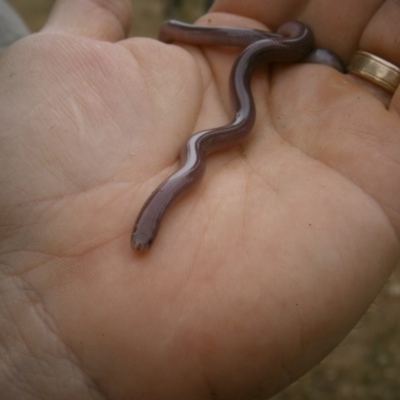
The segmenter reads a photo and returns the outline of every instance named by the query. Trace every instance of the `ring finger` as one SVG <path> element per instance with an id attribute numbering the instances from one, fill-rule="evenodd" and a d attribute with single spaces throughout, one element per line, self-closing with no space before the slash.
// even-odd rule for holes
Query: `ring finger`
<path id="1" fill-rule="evenodd" d="M 382 59 L 383 61 L 378 60 L 377 63 L 368 56 L 360 63 L 370 62 L 374 68 L 379 66 L 379 74 L 383 76 L 383 80 L 387 81 L 397 87 L 400 80 L 400 52 L 398 51 L 400 42 L 400 4 L 398 1 L 386 0 L 377 11 L 366 27 L 360 39 L 358 48 L 353 51 L 361 50 L 369 53 Z M 398 88 L 394 94 L 386 90 L 381 88 L 379 84 L 368 82 L 368 80 L 349 74 L 361 84 L 380 96 L 382 96 L 389 100 L 384 103 L 392 101 L 390 107 L 396 107 L 400 112 L 400 91 Z M 385 62 L 390 63 L 388 67 L 384 66 Z"/>

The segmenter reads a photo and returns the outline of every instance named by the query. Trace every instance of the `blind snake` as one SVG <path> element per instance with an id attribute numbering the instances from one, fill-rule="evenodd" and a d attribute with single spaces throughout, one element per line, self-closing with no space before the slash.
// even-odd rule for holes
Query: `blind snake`
<path id="1" fill-rule="evenodd" d="M 331 51 L 324 49 L 317 49 L 312 51 L 313 37 L 311 30 L 305 25 L 297 21 L 284 22 L 275 33 L 260 30 L 224 27 L 210 27 L 186 24 L 181 22 L 169 20 L 162 25 L 159 36 L 160 40 L 166 43 L 177 41 L 198 45 L 219 45 L 245 47 L 236 60 L 231 71 L 229 85 L 235 113 L 230 123 L 224 126 L 195 133 L 185 143 L 181 151 L 181 165 L 179 169 L 160 184 L 145 202 L 138 216 L 133 229 L 131 240 L 132 247 L 140 252 L 149 249 L 154 240 L 164 213 L 173 202 L 190 188 L 200 181 L 205 171 L 205 156 L 210 153 L 230 148 L 240 143 L 249 133 L 254 125 L 255 117 L 255 104 L 250 88 L 250 81 L 253 71 L 261 65 L 273 62 L 292 62 L 301 61 L 325 64 L 343 72 L 343 68 L 340 59 Z"/>

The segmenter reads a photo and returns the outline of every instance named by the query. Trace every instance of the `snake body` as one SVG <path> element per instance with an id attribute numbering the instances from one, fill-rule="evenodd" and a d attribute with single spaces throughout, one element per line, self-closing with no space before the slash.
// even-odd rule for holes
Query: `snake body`
<path id="1" fill-rule="evenodd" d="M 341 62 L 331 51 L 319 49 L 312 52 L 313 39 L 311 30 L 302 23 L 295 21 L 286 22 L 280 26 L 276 33 L 272 33 L 259 30 L 222 27 L 208 27 L 187 24 L 171 20 L 164 23 L 160 31 L 159 40 L 168 43 L 175 41 L 199 45 L 221 45 L 245 47 L 236 60 L 231 71 L 229 83 L 232 100 L 235 113 L 231 122 L 224 126 L 198 132 L 191 136 L 184 145 L 181 152 L 181 167 L 157 187 L 143 205 L 135 223 L 131 240 L 132 247 L 138 251 L 145 251 L 151 246 L 158 231 L 163 215 L 172 203 L 189 189 L 200 181 L 205 172 L 205 158 L 208 154 L 230 148 L 242 142 L 252 129 L 255 119 L 255 104 L 250 88 L 250 82 L 252 74 L 257 67 L 273 62 L 295 62 L 301 60 L 329 65 L 341 71 Z"/>

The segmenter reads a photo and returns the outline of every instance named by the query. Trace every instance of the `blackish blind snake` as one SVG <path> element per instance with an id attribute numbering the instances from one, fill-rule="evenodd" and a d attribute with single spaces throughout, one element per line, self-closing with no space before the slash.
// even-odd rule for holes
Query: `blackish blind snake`
<path id="1" fill-rule="evenodd" d="M 205 171 L 205 155 L 229 148 L 239 144 L 250 132 L 255 122 L 255 106 L 250 87 L 250 81 L 253 71 L 261 65 L 273 62 L 291 62 L 302 61 L 328 65 L 343 73 L 343 67 L 341 61 L 332 51 L 325 49 L 312 50 L 313 44 L 313 36 L 311 30 L 305 25 L 297 21 L 284 22 L 278 29 L 276 33 L 258 30 L 226 27 L 210 27 L 186 24 L 178 21 L 168 20 L 162 25 L 159 36 L 160 40 L 166 43 L 177 41 L 197 45 L 220 45 L 245 47 L 236 60 L 231 71 L 229 84 L 233 105 L 235 112 L 232 121 L 224 126 L 195 133 L 186 141 L 181 152 L 181 165 L 179 169 L 159 185 L 145 202 L 138 216 L 133 229 L 131 240 L 132 247 L 140 252 L 148 250 L 154 241 L 164 214 L 168 208 L 173 202 L 190 188 L 200 181 Z"/>

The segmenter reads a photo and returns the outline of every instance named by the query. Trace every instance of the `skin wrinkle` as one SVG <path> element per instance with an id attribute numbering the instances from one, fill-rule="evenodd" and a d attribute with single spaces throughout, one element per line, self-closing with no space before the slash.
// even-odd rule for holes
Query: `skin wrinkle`
<path id="1" fill-rule="evenodd" d="M 96 384 L 95 379 L 91 378 L 88 373 L 84 372 L 83 365 L 76 353 L 73 350 L 66 342 L 62 340 L 62 336 L 60 330 L 58 329 L 55 321 L 46 309 L 44 300 L 35 289 L 28 281 L 27 279 L 23 279 L 22 273 L 19 279 L 30 287 L 30 291 L 34 293 L 37 298 L 29 297 L 27 290 L 24 290 L 27 295 L 28 300 L 29 299 L 37 317 L 47 329 L 47 332 L 53 333 L 53 335 L 57 338 L 59 343 L 62 344 L 67 354 L 63 358 L 74 365 L 76 370 L 77 370 L 86 383 L 89 393 L 92 387 L 95 390 L 97 395 L 101 395 L 102 398 L 106 399 L 105 394 L 101 391 L 100 386 Z M 43 317 L 36 309 L 38 304 L 43 312 Z M 35 354 L 33 350 L 28 348 L 31 354 Z M 40 302 L 36 299 L 40 298 Z"/>
<path id="2" fill-rule="evenodd" d="M 145 82 L 145 90 L 141 90 L 146 94 L 146 96 L 150 98 L 152 103 L 158 105 L 162 104 L 158 100 L 159 88 L 155 87 L 151 82 L 151 75 L 152 71 L 147 64 L 145 58 L 146 54 L 135 50 L 140 48 L 140 44 L 143 42 L 147 43 L 152 46 L 153 46 L 157 43 L 156 49 L 160 45 L 155 41 L 151 39 L 143 38 L 137 38 L 134 46 L 129 47 L 127 46 L 131 43 L 126 40 L 124 45 L 131 54 L 135 53 L 134 58 L 137 64 L 137 70 L 140 71 L 140 81 L 141 83 Z M 163 50 L 163 56 L 166 54 Z M 152 51 L 156 51 L 154 48 Z"/>
<path id="3" fill-rule="evenodd" d="M 218 75 L 214 67 L 215 63 L 211 62 L 209 56 L 210 50 L 205 48 L 206 47 L 201 47 L 201 51 L 205 60 L 207 60 L 208 70 L 210 73 L 210 78 L 206 86 L 207 89 L 204 91 L 205 95 L 204 98 L 206 98 L 207 92 L 207 90 L 211 87 L 212 83 L 217 81 Z M 224 101 L 225 97 L 225 93 L 222 92 L 222 88 L 223 87 L 219 88 L 218 87 L 214 89 L 219 93 L 220 104 L 223 107 L 225 115 L 230 115 L 232 112 L 230 103 L 232 102 L 230 101 Z"/>
<path id="4" fill-rule="evenodd" d="M 55 322 L 45 307 L 45 303 L 40 295 L 24 276 L 25 275 L 18 276 L 19 285 L 19 289 L 22 289 L 27 306 L 34 312 L 34 316 L 39 320 L 45 328 L 44 331 L 53 334 L 63 346 L 69 356 L 70 357 L 62 357 L 71 362 L 79 369 L 81 375 L 85 378 L 87 384 L 92 380 L 84 374 L 82 369 L 78 362 L 77 358 L 72 356 L 73 353 L 66 343 L 61 341 L 60 332 L 57 331 Z M 18 376 L 18 380 L 13 380 L 14 384 L 18 385 L 20 391 L 35 396 L 38 394 L 36 389 L 34 389 L 30 383 L 32 374 L 28 375 L 18 372 Z M 24 346 L 24 352 L 28 351 L 32 360 L 36 360 L 35 353 L 36 345 L 33 347 L 29 345 L 29 341 L 24 340 L 25 334 L 20 330 L 19 330 Z M 42 378 L 47 375 L 43 369 L 44 367 L 39 361 L 35 366 L 41 370 L 38 374 Z M 15 327 L 19 326 L 18 322 L 16 321 L 12 312 L 8 312 L 9 316 Z M 14 375 L 18 371 L 17 366 L 13 374 Z M 52 357 L 55 356 L 50 353 L 48 354 Z M 17 291 L 21 295 L 21 290 Z M 28 391 L 29 387 L 33 390 Z"/>
<path id="5" fill-rule="evenodd" d="M 146 82 L 146 86 L 149 92 L 152 93 L 152 102 L 158 105 L 157 96 L 158 92 L 156 87 L 155 89 L 151 83 L 150 85 L 150 78 L 148 72 L 148 68 L 147 64 L 142 63 L 141 59 L 142 53 L 138 57 L 138 52 L 136 57 L 139 67 L 141 71 L 141 76 L 144 80 Z M 162 163 L 166 166 L 160 171 L 159 165 L 157 168 L 157 172 L 156 176 L 163 176 L 165 180 L 166 174 L 165 176 L 164 171 L 169 171 L 169 173 L 178 165 L 179 152 L 171 146 L 169 153 L 169 160 L 167 159 Z M 177 132 L 185 135 L 185 130 L 181 130 Z M 198 64 L 191 62 L 191 66 L 196 65 Z M 179 90 L 183 91 L 186 89 L 183 87 Z M 195 125 L 195 122 L 192 122 L 193 126 Z M 185 53 L 189 55 L 189 51 Z M 181 49 L 179 47 L 179 52 Z M 175 47 L 178 49 L 178 46 Z"/>
<path id="6" fill-rule="evenodd" d="M 82 15 L 86 15 L 85 21 L 87 25 L 83 29 L 81 26 L 81 36 L 93 37 L 114 42 L 123 39 L 129 31 L 132 15 L 132 10 L 129 2 L 98 0 L 75 0 L 75 2 L 81 1 L 81 13 L 76 15 L 73 21 L 61 17 L 64 11 L 75 12 L 74 6 L 68 7 L 68 3 L 74 3 L 70 0 L 59 0 L 55 5 L 45 26 L 42 31 L 57 32 L 62 27 L 64 32 L 66 25 L 69 29 L 70 33 L 77 34 L 76 30 L 82 25 L 83 20 Z M 101 30 L 99 25 L 92 22 L 97 20 L 102 22 L 103 26 Z"/>
<path id="7" fill-rule="evenodd" d="M 9 277 L 11 278 L 15 277 L 17 278 L 28 272 L 37 268 L 42 265 L 46 265 L 52 261 L 55 256 L 50 254 L 39 252 L 24 250 L 25 253 L 31 254 L 37 254 L 48 257 L 46 259 L 42 259 L 36 263 L 32 264 L 31 268 L 27 270 L 21 272 L 16 270 L 15 266 L 13 267 L 2 260 L 1 264 L 1 269 L 2 273 L 5 277 Z M 18 249 L 12 251 L 6 252 L 2 252 L 1 255 L 3 258 L 5 255 L 20 254 L 22 251 Z"/>
<path id="8" fill-rule="evenodd" d="M 385 214 L 388 219 L 388 220 L 393 228 L 394 230 L 394 226 L 392 222 L 390 222 L 389 216 L 384 211 L 383 207 L 380 206 L 380 204 L 377 199 L 376 199 L 367 192 L 366 192 L 364 188 L 363 187 L 363 192 L 371 199 L 372 199 L 377 206 L 381 208 L 381 209 Z M 348 176 L 342 171 L 336 171 L 338 172 L 347 180 L 353 184 L 355 186 L 359 186 L 358 183 L 349 176 Z M 313 158 L 317 161 L 322 162 L 322 163 L 330 168 L 332 168 L 331 164 L 328 163 L 328 162 Z M 360 130 L 355 128 L 353 130 L 354 133 L 365 132 L 364 130 Z M 288 140 L 283 138 L 286 142 L 292 146 L 294 146 Z M 381 138 L 377 138 L 374 140 L 378 141 L 381 141 Z M 400 238 L 397 232 L 395 231 L 397 237 L 400 239 Z M 272 117 L 272 122 L 275 123 L 275 121 Z M 311 156 L 307 153 L 303 153 L 309 156 L 310 157 Z M 371 135 L 368 135 L 369 138 L 372 138 Z M 299 149 L 300 151 L 304 152 L 303 150 Z M 273 111 L 271 115 L 274 115 Z M 362 137 L 362 134 L 358 136 Z M 347 130 L 349 130 L 350 131 L 348 127 Z M 382 107 L 384 107 L 383 104 Z M 359 94 L 358 97 L 359 99 Z"/>
<path id="9" fill-rule="evenodd" d="M 16 208 L 21 208 L 25 207 L 27 208 L 31 208 L 36 205 L 38 206 L 40 205 L 44 206 L 48 203 L 56 203 L 62 200 L 66 201 L 69 197 L 73 198 L 85 194 L 94 193 L 98 192 L 100 188 L 108 187 L 112 186 L 113 187 L 122 185 L 125 186 L 126 184 L 126 194 L 130 193 L 132 189 L 130 181 L 122 182 L 111 182 L 107 179 L 102 183 L 100 183 L 96 186 L 85 189 L 79 189 L 79 191 L 75 192 L 68 193 L 63 195 L 59 194 L 50 195 L 46 197 L 25 202 L 13 203 L 13 207 L 15 205 Z M 137 184 L 135 188 L 136 191 L 140 191 L 141 184 Z M 115 199 L 121 196 L 117 195 L 116 194 Z M 21 199 L 23 196 L 20 196 Z"/>
<path id="10" fill-rule="evenodd" d="M 355 187 L 360 189 L 381 211 L 384 214 L 389 226 L 391 226 L 392 229 L 394 234 L 400 242 L 400 236 L 398 232 L 395 228 L 394 223 L 385 210 L 385 208 L 381 201 L 377 199 L 374 195 L 366 190 L 367 189 L 360 184 L 359 184 L 349 176 L 344 174 L 344 173 L 335 169 L 334 171 L 338 173 L 344 178 L 348 181 L 352 183 Z M 331 168 L 328 164 L 324 164 L 326 165 Z"/>
<path id="11" fill-rule="evenodd" d="M 199 241 L 199 242 L 195 249 L 194 254 L 193 260 L 194 260 L 201 256 L 201 248 L 203 244 L 206 233 L 209 229 L 210 222 L 212 221 L 210 213 L 208 210 L 210 210 L 210 207 L 203 207 L 204 211 L 205 209 L 204 215 L 209 216 L 207 219 L 207 223 L 204 223 L 203 231 L 202 233 L 203 241 Z M 196 196 L 197 200 L 193 203 L 192 211 L 193 210 L 198 207 L 199 202 L 200 203 L 204 206 L 205 202 L 202 195 L 197 192 L 199 191 L 193 191 L 193 195 Z M 187 223 L 183 223 L 184 226 Z"/>
<path id="12" fill-rule="evenodd" d="M 210 50 L 204 46 L 198 47 L 193 45 L 189 45 L 184 43 L 174 43 L 177 48 L 190 49 L 185 51 L 196 61 L 194 65 L 199 66 L 199 71 L 202 77 L 203 87 L 203 99 L 207 98 L 207 94 L 211 86 L 212 78 L 216 78 L 215 70 L 214 67 L 215 63 L 210 62 L 208 55 Z M 201 113 L 197 112 L 198 118 L 192 127 L 188 132 L 191 132 L 190 135 L 194 133 Z M 222 100 L 223 98 L 220 93 L 221 104 L 225 107 L 225 102 Z M 205 79 L 204 68 L 207 68 L 207 79 Z M 199 104 L 199 109 L 201 108 L 201 104 Z"/>
<path id="13" fill-rule="evenodd" d="M 281 193 L 280 186 L 279 182 L 278 181 L 278 186 L 274 185 L 273 186 L 274 181 L 270 179 L 271 178 L 267 175 L 265 170 L 260 171 L 258 172 L 259 169 L 252 160 L 251 157 L 245 159 L 250 169 L 250 173 L 251 173 L 258 177 L 262 181 L 264 185 L 271 189 L 272 191 L 275 195 L 279 195 Z M 296 147 L 282 137 L 280 135 L 281 141 L 290 146 L 289 148 L 284 150 L 285 151 L 289 150 L 290 151 L 302 151 Z M 274 132 L 278 134 L 279 135 L 278 131 L 274 127 Z M 278 145 L 282 146 L 282 142 Z"/>
<path id="14" fill-rule="evenodd" d="M 279 187 L 273 185 L 273 182 L 269 181 L 267 176 L 266 175 L 264 170 L 261 174 L 261 172 L 257 172 L 256 169 L 258 168 L 253 168 L 252 171 L 252 173 L 260 179 L 266 187 L 267 187 L 276 195 L 278 195 L 280 192 Z"/>
<path id="15" fill-rule="evenodd" d="M 29 72 L 36 72 L 42 81 L 47 83 L 52 82 L 56 82 L 61 89 L 59 93 L 61 98 L 65 94 L 64 91 L 70 88 L 65 83 L 59 81 L 59 68 L 67 78 L 70 77 L 85 78 L 85 84 L 88 85 L 100 76 L 106 81 L 113 77 L 118 76 L 118 65 L 111 57 L 104 58 L 103 54 L 111 44 L 99 42 L 97 46 L 93 46 L 91 39 L 80 40 L 80 38 L 70 37 L 60 33 L 38 33 L 24 40 L 32 42 L 32 46 L 42 58 L 35 63 L 37 69 Z M 65 49 L 65 54 L 62 58 L 58 59 L 50 55 L 48 49 L 56 38 L 58 46 Z M 44 66 L 48 63 L 54 64 L 54 72 L 44 75 L 42 71 Z M 43 45 L 39 46 L 36 45 L 36 35 L 39 35 L 48 46 Z M 91 86 L 94 92 L 98 92 L 99 85 L 92 84 Z M 95 76 L 89 77 L 87 73 L 89 69 Z M 71 59 L 73 59 L 73 68 L 66 66 L 70 64 Z M 71 41 L 77 46 L 77 48 L 71 47 Z M 85 55 L 80 54 L 83 47 L 85 50 Z M 100 96 L 98 99 L 102 100 Z"/>
<path id="16" fill-rule="evenodd" d="M 246 211 L 252 209 L 252 205 L 250 199 L 249 201 L 249 196 L 250 190 L 247 189 L 251 186 L 250 181 L 250 176 L 252 173 L 252 171 L 249 171 L 249 179 L 247 179 L 245 185 L 242 198 L 243 197 L 244 198 L 243 202 L 244 206 L 243 207 L 243 211 L 241 215 L 241 221 L 243 228 L 243 235 L 242 240 L 244 244 L 244 247 L 248 247 L 246 245 L 249 240 L 249 235 L 245 234 L 247 233 L 249 229 L 249 224 L 247 221 L 246 215 Z M 248 161 L 246 163 L 250 164 Z"/>
<path id="17" fill-rule="evenodd" d="M 224 207 L 224 199 L 219 197 L 218 201 L 214 202 L 214 206 L 213 207 L 209 206 L 205 209 L 207 212 L 208 217 L 207 220 L 207 224 L 204 228 L 204 232 L 203 236 L 204 238 L 207 236 L 206 233 L 208 231 L 212 232 L 212 228 L 210 229 L 209 227 L 212 221 L 220 215 L 220 211 L 221 205 L 223 209 Z"/>
<path id="18" fill-rule="evenodd" d="M 69 254 L 67 251 L 57 255 L 63 258 L 74 258 L 81 257 L 88 254 L 92 253 L 96 250 L 104 246 L 106 242 L 100 242 L 95 245 L 86 249 L 87 250 L 78 253 L 76 248 L 73 249 L 73 253 Z M 112 198 L 99 209 L 99 213 L 104 210 L 108 210 L 114 201 L 119 199 L 121 196 L 120 194 Z M 115 240 L 121 237 L 126 235 L 126 231 L 122 228 L 120 235 L 117 236 Z M 130 193 L 132 189 L 127 186 L 127 193 Z M 81 193 L 77 195 L 69 195 L 77 197 L 84 195 Z M 40 251 L 32 249 L 28 252 L 38 252 Z M 51 256 L 56 256 L 51 254 L 47 251 L 45 254 Z M 91 221 L 89 221 L 85 224 L 90 227 Z M 48 221 L 52 221 L 54 217 L 49 217 Z M 92 189 L 92 191 L 97 191 L 97 189 Z M 47 205 L 46 209 L 50 208 Z M 59 252 L 61 249 L 56 250 Z M 62 207 L 63 210 L 66 207 Z M 104 240 L 107 241 L 106 237 Z M 69 200 L 72 201 L 74 200 Z"/>
<path id="19" fill-rule="evenodd" d="M 96 10 L 96 6 L 100 6 L 100 8 L 104 9 L 107 15 L 110 11 L 115 18 L 118 26 L 122 27 L 122 31 L 120 35 L 122 38 L 126 37 L 129 31 L 131 23 L 131 16 L 132 10 L 129 3 L 118 2 L 106 0 L 88 0 L 94 3 Z M 121 12 L 119 9 L 119 6 L 124 6 L 120 8 L 124 11 Z"/>
<path id="20" fill-rule="evenodd" d="M 208 52 L 204 48 L 200 48 L 193 46 L 188 45 L 183 47 L 176 45 L 179 48 L 193 47 L 191 51 L 185 50 L 189 56 L 191 56 L 193 63 L 196 67 L 197 71 L 196 72 L 201 76 L 202 88 L 203 95 L 202 100 L 198 102 L 198 106 L 195 114 L 197 118 L 193 120 L 193 122 L 190 127 L 186 130 L 181 132 L 176 132 L 183 135 L 179 138 L 183 141 L 192 135 L 197 129 L 196 127 L 198 126 L 201 114 L 201 110 L 204 106 L 204 102 L 207 97 L 209 92 L 212 88 L 212 77 L 214 77 L 213 64 L 208 61 L 207 56 Z M 190 90 L 191 86 L 191 81 L 187 80 L 188 84 L 187 86 Z M 204 68 L 207 68 L 207 80 L 205 77 Z M 182 93 L 184 90 L 182 87 Z M 179 153 L 178 156 L 179 159 Z"/>
<path id="21" fill-rule="evenodd" d="M 143 55 L 136 54 L 135 59 L 135 60 L 137 64 L 137 69 L 140 70 L 140 77 L 141 83 L 145 83 L 145 87 L 146 87 L 145 91 L 147 95 L 151 98 L 153 103 L 157 103 L 158 102 L 154 100 L 157 98 L 158 90 L 151 83 L 149 77 L 148 69 L 148 65 L 141 59 Z"/>
<path id="22" fill-rule="evenodd" d="M 116 74 L 112 77 L 118 81 L 120 81 L 121 85 L 119 85 L 121 92 L 125 94 L 124 99 L 128 101 L 130 99 L 131 95 L 130 91 L 129 90 L 124 83 L 124 81 L 119 76 L 118 69 L 119 69 L 117 64 L 115 67 Z M 138 57 L 132 57 L 132 52 L 123 44 L 125 43 L 120 41 L 119 46 L 122 50 L 123 53 L 126 54 L 126 58 L 130 60 L 130 61 L 134 60 L 137 64 L 138 67 L 141 68 L 140 64 L 138 61 Z M 109 78 L 106 74 L 105 78 L 109 80 Z"/>
<path id="23" fill-rule="evenodd" d="M 383 209 L 377 201 L 370 194 L 366 192 L 362 189 L 346 176 L 336 170 L 333 170 L 330 166 L 323 162 L 317 159 L 312 158 L 312 160 L 322 164 L 326 167 L 330 169 L 331 172 L 337 173 L 343 178 L 350 183 L 357 189 L 361 189 L 366 196 L 379 208 L 386 217 L 388 221 L 389 224 L 391 225 L 396 236 L 399 240 L 400 242 L 400 239 L 397 235 L 397 233 L 390 221 L 386 213 L 385 213 Z M 259 177 L 263 179 L 266 184 L 271 188 L 272 188 L 275 194 L 278 195 L 278 194 L 282 195 L 281 191 L 276 187 L 275 189 L 272 185 L 272 180 L 267 181 L 266 176 L 264 180 L 264 175 L 259 174 Z M 296 149 L 297 151 L 301 151 L 296 147 L 288 143 L 292 148 L 292 149 Z M 337 254 L 341 255 L 340 254 L 339 249 L 337 249 Z M 309 157 L 304 152 L 303 154 L 307 157 Z"/>

